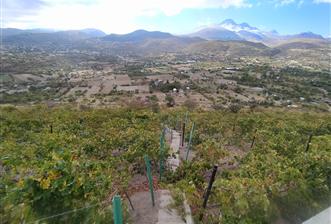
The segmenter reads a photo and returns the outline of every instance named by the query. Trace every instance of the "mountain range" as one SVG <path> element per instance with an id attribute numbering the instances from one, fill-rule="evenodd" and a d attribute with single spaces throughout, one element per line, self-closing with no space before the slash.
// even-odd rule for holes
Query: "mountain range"
<path id="1" fill-rule="evenodd" d="M 3 46 L 38 49 L 50 51 L 65 51 L 69 50 L 90 51 L 102 52 L 106 54 L 138 54 L 142 55 L 155 54 L 161 54 L 167 52 L 208 53 L 222 53 L 223 55 L 242 56 L 250 56 L 255 55 L 266 56 L 285 55 L 294 53 L 290 49 L 310 49 L 317 54 L 321 54 L 325 49 L 329 49 L 331 40 L 324 38 L 320 35 L 309 32 L 293 35 L 281 35 L 276 31 L 264 31 L 245 23 L 238 24 L 232 20 L 228 19 L 219 24 L 203 27 L 195 33 L 184 35 L 174 35 L 166 32 L 156 31 L 137 30 L 127 34 L 107 34 L 100 30 L 94 29 L 72 30 L 60 31 L 41 29 L 24 30 L 11 28 L 0 29 Z"/>
<path id="2" fill-rule="evenodd" d="M 270 31 L 266 31 L 253 27 L 246 23 L 239 24 L 231 19 L 227 19 L 220 23 L 208 26 L 202 28 L 198 31 L 194 33 L 187 35 L 193 37 L 198 37 L 209 40 L 243 40 L 255 42 L 260 42 L 264 43 L 268 45 L 272 45 L 283 42 L 296 39 L 312 39 L 325 40 L 321 35 L 315 34 L 311 32 L 304 32 L 299 34 L 293 35 L 280 35 L 276 30 Z"/>
<path id="3" fill-rule="evenodd" d="M 274 45 L 293 40 L 305 39 L 312 40 L 328 40 L 320 35 L 310 32 L 305 32 L 293 35 L 281 35 L 276 31 L 265 31 L 252 26 L 247 23 L 243 23 L 239 24 L 231 19 L 228 19 L 218 24 L 202 27 L 196 32 L 190 34 L 178 36 L 183 38 L 196 37 L 207 40 L 236 41 L 243 41 L 260 42 L 269 45 Z M 30 39 L 24 36 L 43 38 L 53 37 L 63 39 L 77 39 L 100 38 L 105 41 L 122 42 L 138 42 L 147 39 L 164 39 L 176 37 L 175 35 L 168 33 L 157 31 L 136 30 L 136 31 L 126 34 L 112 34 L 108 35 L 102 31 L 97 29 L 70 30 L 64 31 L 58 31 L 47 29 L 34 29 L 24 30 L 12 28 L 3 28 L 1 31 L 2 37 L 5 41 L 14 37 L 17 39 Z"/>

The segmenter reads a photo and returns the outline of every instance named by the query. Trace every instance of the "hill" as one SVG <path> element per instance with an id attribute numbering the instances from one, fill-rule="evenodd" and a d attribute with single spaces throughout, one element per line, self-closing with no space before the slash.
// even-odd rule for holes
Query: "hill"
<path id="1" fill-rule="evenodd" d="M 139 42 L 144 41 L 148 39 L 160 39 L 173 38 L 174 36 L 169 33 L 162 32 L 158 31 L 152 31 L 140 30 L 136 30 L 136 31 L 126 34 L 121 35 L 117 34 L 111 34 L 106 36 L 102 38 L 102 40 L 116 42 Z"/>
<path id="2" fill-rule="evenodd" d="M 226 21 L 220 24 L 232 29 L 234 31 L 228 31 L 224 28 L 214 27 L 205 29 L 199 33 L 201 37 L 197 37 L 193 35 L 176 36 L 166 32 L 139 30 L 126 34 L 113 34 L 107 35 L 101 31 L 96 29 L 74 30 L 51 32 L 41 32 L 41 30 L 35 30 L 31 32 L 15 29 L 4 29 L 6 34 L 3 39 L 3 46 L 6 47 L 31 50 L 31 49 L 51 52 L 62 51 L 79 51 L 92 52 L 114 56 L 121 55 L 159 56 L 165 53 L 206 54 L 212 54 L 220 56 L 237 57 L 245 56 L 250 57 L 290 57 L 302 64 L 317 64 L 307 57 L 315 58 L 323 67 L 327 66 L 328 59 L 327 57 L 331 42 L 321 37 L 311 38 L 315 35 L 310 33 L 301 35 L 294 37 L 280 37 L 275 30 L 267 33 L 253 32 L 256 28 L 244 23 L 235 25 L 233 21 Z M 243 39 L 244 34 L 248 40 Z"/>
<path id="3" fill-rule="evenodd" d="M 202 41 L 204 42 L 200 42 L 194 43 L 185 48 L 185 51 L 193 53 L 219 53 L 223 54 L 227 56 L 237 57 L 244 56 L 253 56 L 264 55 L 266 52 L 272 50 L 269 47 L 261 43 L 257 43 L 245 41 Z"/>

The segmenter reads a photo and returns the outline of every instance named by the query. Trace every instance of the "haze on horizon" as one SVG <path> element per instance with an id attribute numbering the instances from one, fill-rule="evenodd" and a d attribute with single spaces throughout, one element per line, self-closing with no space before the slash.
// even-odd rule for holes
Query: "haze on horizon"
<path id="1" fill-rule="evenodd" d="M 127 0 L 116 1 L 112 0 L 1 0 L 1 28 L 7 27 L 24 29 L 39 28 L 46 28 L 60 30 L 91 28 L 99 29 L 107 33 L 127 33 L 137 29 L 156 30 L 178 34 L 191 33 L 199 27 L 218 23 L 225 19 L 230 18 L 239 23 L 246 22 L 261 29 L 268 30 L 274 29 L 283 34 L 291 34 L 309 31 L 320 34 L 326 37 L 331 37 L 330 24 L 331 0 L 270 0 L 266 1 L 254 0 L 192 0 L 188 1 L 168 0 L 141 0 L 137 1 Z"/>

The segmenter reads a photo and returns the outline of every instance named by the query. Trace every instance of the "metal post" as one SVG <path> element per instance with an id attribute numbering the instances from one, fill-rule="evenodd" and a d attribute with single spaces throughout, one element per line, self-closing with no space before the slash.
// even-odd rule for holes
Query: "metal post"
<path id="1" fill-rule="evenodd" d="M 186 160 L 187 162 L 188 159 L 189 151 L 191 147 L 193 134 L 195 126 L 195 123 L 193 123 L 192 126 L 189 138 L 189 142 L 187 147 Z"/>
<path id="2" fill-rule="evenodd" d="M 182 129 L 182 133 L 181 140 L 182 138 L 181 143 L 182 148 L 184 146 L 185 138 L 185 122 L 183 122 Z"/>
<path id="3" fill-rule="evenodd" d="M 306 152 L 308 152 L 310 145 L 313 135 L 311 132 L 309 135 L 308 141 L 306 147 Z"/>
<path id="4" fill-rule="evenodd" d="M 209 196 L 211 192 L 212 186 L 215 180 L 216 173 L 218 168 L 218 165 L 214 165 L 212 173 L 208 186 L 207 190 L 204 196 L 203 206 L 202 206 L 204 211 L 205 207 L 206 208 Z M 203 213 L 201 213 L 199 219 L 201 221 L 203 217 Z"/>
<path id="5" fill-rule="evenodd" d="M 50 133 L 53 133 L 53 125 L 51 123 L 50 128 Z"/>
<path id="6" fill-rule="evenodd" d="M 252 149 L 253 148 L 256 137 L 255 135 L 254 135 L 250 148 Z"/>
<path id="7" fill-rule="evenodd" d="M 123 224 L 122 210 L 121 203 L 121 199 L 119 195 L 115 195 L 112 200 L 113 208 L 113 215 L 114 223 L 117 224 Z"/>
<path id="8" fill-rule="evenodd" d="M 124 193 L 128 200 L 132 209 L 133 211 L 134 209 L 134 208 L 131 200 L 129 196 L 125 190 Z"/>
<path id="9" fill-rule="evenodd" d="M 152 177 L 151 172 L 150 162 L 148 156 L 146 155 L 145 154 L 144 158 L 146 166 L 147 172 L 147 176 L 149 184 L 149 185 L 152 201 L 153 208 L 155 205 L 154 196 L 153 185 L 153 181 Z"/>

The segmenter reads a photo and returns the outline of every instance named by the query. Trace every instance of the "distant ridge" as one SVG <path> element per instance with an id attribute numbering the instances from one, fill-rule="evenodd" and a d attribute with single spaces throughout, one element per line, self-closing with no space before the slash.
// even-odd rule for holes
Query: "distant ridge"
<path id="1" fill-rule="evenodd" d="M 290 37 L 299 38 L 304 38 L 319 39 L 324 39 L 322 35 L 317 34 L 310 32 L 304 32 L 299 34 L 293 35 Z"/>
<path id="2" fill-rule="evenodd" d="M 108 35 L 102 31 L 97 29 L 91 28 L 79 30 L 73 30 L 57 31 L 49 29 L 27 29 L 25 30 L 13 28 L 2 28 L 2 38 L 12 37 L 15 39 L 42 38 L 53 38 L 53 36 L 58 36 L 58 38 L 66 40 L 68 39 L 76 39 L 99 38 L 104 41 L 115 42 L 141 42 L 150 39 L 159 40 L 173 38 L 181 38 L 185 36 L 188 38 L 201 38 L 207 40 L 236 41 L 241 41 L 260 42 L 268 45 L 269 46 L 275 46 L 289 42 L 297 41 L 305 41 L 309 40 L 318 41 L 330 41 L 330 38 L 325 38 L 321 35 L 310 32 L 304 32 L 292 35 L 280 35 L 276 30 L 266 31 L 253 26 L 245 22 L 241 23 L 237 23 L 231 19 L 226 19 L 220 23 L 202 27 L 196 32 L 179 37 L 170 33 L 158 31 L 149 31 L 141 29 L 125 34 L 112 34 Z M 19 37 L 16 35 L 23 35 Z"/>
<path id="3" fill-rule="evenodd" d="M 126 42 L 140 42 L 149 39 L 163 39 L 176 37 L 169 33 L 157 31 L 156 31 L 136 30 L 136 31 L 126 34 L 118 35 L 120 34 L 111 34 L 104 37 L 102 39 L 107 41 Z"/>
<path id="4" fill-rule="evenodd" d="M 50 29 L 25 29 L 7 28 L 1 28 L 0 30 L 1 30 L 3 37 L 13 36 L 17 35 L 26 34 L 24 35 L 35 34 L 43 34 L 70 33 L 81 33 L 82 37 L 84 35 L 87 37 L 101 37 L 106 35 L 107 34 L 102 31 L 97 29 L 91 28 L 84 29 L 80 30 L 70 30 L 58 31 Z"/>
<path id="5" fill-rule="evenodd" d="M 42 28 L 34 29 L 28 29 L 22 30 L 24 29 L 10 28 L 2 28 L 0 29 L 3 37 L 11 36 L 26 33 L 52 33 L 56 31 L 49 29 L 40 29 Z"/>
<path id="6" fill-rule="evenodd" d="M 225 52 L 229 55 L 238 55 L 242 56 L 251 55 L 275 55 L 281 52 L 285 54 L 291 49 L 320 49 L 330 44 L 330 40 L 311 32 L 306 32 L 294 35 L 281 35 L 276 31 L 263 31 L 246 23 L 237 24 L 234 20 L 228 19 L 218 24 L 201 28 L 201 30 L 192 34 L 177 36 L 170 33 L 158 31 L 137 30 L 126 34 L 113 34 L 107 35 L 103 31 L 91 28 L 87 29 L 77 30 L 58 31 L 43 29 L 23 30 L 12 28 L 7 28 L 1 29 L 2 33 L 2 40 L 4 45 L 13 45 L 17 47 L 63 51 L 74 49 L 94 51 L 104 50 L 113 54 L 155 54 L 167 52 L 193 52 L 197 53 L 204 52 Z"/>
<path id="7" fill-rule="evenodd" d="M 6 29 L 2 29 L 3 37 L 3 43 L 8 44 L 12 44 L 31 47 L 43 47 L 52 46 L 67 47 L 73 44 L 79 43 L 81 41 L 101 37 L 105 35 L 102 31 L 94 29 L 75 30 L 59 31 L 35 30 L 32 31 L 30 30 Z"/>

